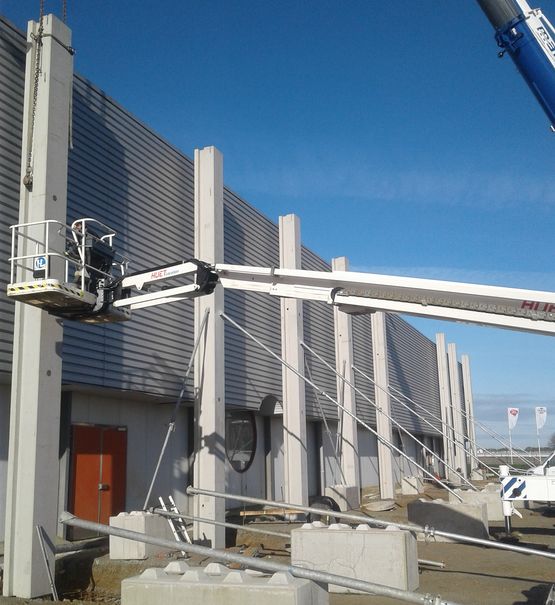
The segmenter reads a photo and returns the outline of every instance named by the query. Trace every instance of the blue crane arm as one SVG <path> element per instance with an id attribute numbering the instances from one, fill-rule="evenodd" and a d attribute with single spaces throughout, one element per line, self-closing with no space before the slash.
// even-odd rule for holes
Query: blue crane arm
<path id="1" fill-rule="evenodd" d="M 508 53 L 547 115 L 552 125 L 552 130 L 555 125 L 555 29 L 540 9 L 531 9 L 526 0 L 477 0 L 481 7 L 496 30 L 495 39 L 502 50 L 500 54 Z"/>

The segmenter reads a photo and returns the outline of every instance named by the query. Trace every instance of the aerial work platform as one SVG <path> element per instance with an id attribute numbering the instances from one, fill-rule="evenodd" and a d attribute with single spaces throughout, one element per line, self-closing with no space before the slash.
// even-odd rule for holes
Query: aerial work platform
<path id="1" fill-rule="evenodd" d="M 71 226 L 52 220 L 18 224 L 11 227 L 12 237 L 10 264 L 10 282 L 7 287 L 7 296 L 24 303 L 36 306 L 56 316 L 91 323 L 119 322 L 130 318 L 130 310 L 113 308 L 111 302 L 122 297 L 121 282 L 127 269 L 128 260 L 116 252 L 112 245 L 115 232 L 99 221 L 88 217 L 73 222 Z"/>

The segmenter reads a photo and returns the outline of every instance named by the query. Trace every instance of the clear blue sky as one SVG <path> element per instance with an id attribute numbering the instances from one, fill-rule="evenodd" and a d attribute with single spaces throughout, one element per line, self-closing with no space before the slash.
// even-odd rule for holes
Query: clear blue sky
<path id="1" fill-rule="evenodd" d="M 508 58 L 499 61 L 491 27 L 474 0 L 348 1 L 270 1 L 241 0 L 133 2 L 67 0 L 77 70 L 190 156 L 196 146 L 215 145 L 225 154 L 225 183 L 273 219 L 292 211 L 301 216 L 304 242 L 326 259 L 346 254 L 353 269 L 541 289 L 555 291 L 553 241 L 555 201 L 555 135 L 549 131 L 547 119 Z M 506 406 L 520 406 L 522 415 L 513 440 L 522 445 L 535 444 L 533 406 L 546 405 L 549 412 L 543 442 L 555 431 L 555 338 L 423 320 L 411 320 L 432 339 L 438 330 L 471 357 L 476 414 L 506 435 Z M 0 0 L 0 12 L 20 27 L 38 15 L 39 0 Z M 555 22 L 555 0 L 541 0 L 539 6 Z M 46 11 L 60 13 L 61 1 L 46 1 Z"/>

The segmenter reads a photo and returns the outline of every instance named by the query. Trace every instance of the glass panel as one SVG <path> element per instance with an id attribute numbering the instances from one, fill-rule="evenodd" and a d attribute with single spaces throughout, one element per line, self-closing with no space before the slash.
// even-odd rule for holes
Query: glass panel
<path id="1" fill-rule="evenodd" d="M 244 411 L 226 410 L 226 454 L 229 461 L 234 470 L 238 472 L 245 472 L 251 464 L 255 454 L 256 446 L 256 428 L 254 416 L 252 412 Z"/>

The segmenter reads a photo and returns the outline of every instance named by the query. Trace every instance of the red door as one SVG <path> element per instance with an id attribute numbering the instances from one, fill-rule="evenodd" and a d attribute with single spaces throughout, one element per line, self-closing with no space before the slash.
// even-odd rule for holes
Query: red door
<path id="1" fill-rule="evenodd" d="M 72 425 L 72 434 L 69 511 L 81 518 L 105 524 L 109 524 L 109 517 L 125 510 L 126 450 L 127 432 L 125 427 L 113 427 L 82 425 Z M 71 536 L 74 539 L 81 539 L 92 534 L 74 529 Z"/>

